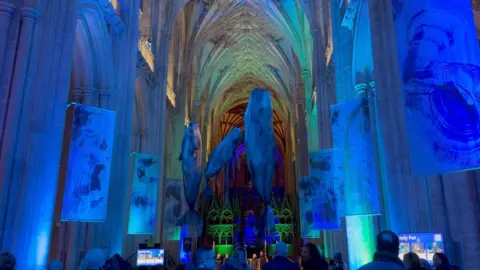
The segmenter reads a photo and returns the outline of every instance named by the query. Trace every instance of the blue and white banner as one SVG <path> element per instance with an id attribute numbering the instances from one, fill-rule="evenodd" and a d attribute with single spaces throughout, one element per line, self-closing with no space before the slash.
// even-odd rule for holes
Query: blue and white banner
<path id="1" fill-rule="evenodd" d="M 380 214 L 380 210 L 377 181 L 377 175 L 374 150 L 370 124 L 369 99 L 361 99 L 341 104 L 331 105 L 333 143 L 335 151 L 333 157 L 335 165 L 333 175 L 337 184 L 339 200 L 338 210 L 341 216 L 374 215 Z"/>
<path id="2" fill-rule="evenodd" d="M 128 234 L 146 234 L 153 235 L 156 216 L 156 209 L 158 197 L 159 163 L 160 158 L 149 154 L 135 153 L 134 158 L 132 189 L 130 201 L 130 208 L 128 228 Z"/>
<path id="3" fill-rule="evenodd" d="M 67 109 L 67 124 L 71 118 L 72 124 L 71 131 L 67 170 L 66 174 L 61 216 L 61 221 L 103 222 L 106 218 L 111 161 L 115 126 L 115 112 L 93 107 L 76 104 L 72 104 Z"/>

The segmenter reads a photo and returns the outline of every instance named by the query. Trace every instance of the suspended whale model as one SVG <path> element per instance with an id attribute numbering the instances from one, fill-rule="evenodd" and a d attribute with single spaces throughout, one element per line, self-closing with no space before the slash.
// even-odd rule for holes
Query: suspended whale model
<path id="1" fill-rule="evenodd" d="M 275 230 L 274 225 L 274 214 L 270 205 L 272 198 L 272 185 L 275 168 L 275 144 L 273 128 L 273 111 L 270 93 L 266 90 L 254 89 L 250 96 L 249 104 L 245 113 L 245 141 L 247 165 L 251 175 L 253 184 L 265 206 L 258 228 L 258 232 L 273 235 Z M 202 143 L 199 128 L 195 123 L 191 123 L 185 130 L 185 134 L 182 143 L 181 153 L 179 159 L 182 163 L 182 169 L 184 177 L 184 184 L 185 196 L 190 210 L 177 222 L 177 226 L 186 225 L 192 225 L 198 228 L 197 232 L 201 232 L 203 226 L 202 219 L 199 213 L 195 211 L 195 205 L 201 181 L 202 154 Z M 206 184 L 204 193 L 208 199 L 213 192 L 209 185 L 210 178 L 218 173 L 234 156 L 235 151 L 242 141 L 242 131 L 238 128 L 234 128 L 224 139 L 212 153 L 204 172 Z"/>
<path id="2" fill-rule="evenodd" d="M 249 102 L 245 114 L 245 143 L 246 149 L 247 165 L 251 175 L 253 184 L 265 205 L 259 224 L 259 232 L 266 232 L 268 236 L 274 234 L 274 216 L 273 211 L 270 205 L 272 197 L 272 184 L 275 167 L 275 158 L 274 154 L 275 148 L 275 144 L 273 128 L 273 111 L 270 93 L 266 90 L 258 89 L 254 89 L 250 96 Z"/>
<path id="3" fill-rule="evenodd" d="M 182 163 L 182 167 L 185 196 L 189 209 L 184 216 L 179 219 L 176 225 L 178 226 L 189 225 L 194 227 L 198 233 L 202 231 L 203 224 L 201 215 L 195 209 L 195 205 L 200 187 L 202 175 L 202 143 L 200 131 L 198 125 L 192 121 L 185 129 L 185 133 L 182 142 L 179 159 Z"/>
<path id="4" fill-rule="evenodd" d="M 210 158 L 206 166 L 204 174 L 206 185 L 205 183 L 204 193 L 207 200 L 210 199 L 213 194 L 213 191 L 209 184 L 210 178 L 215 175 L 234 157 L 235 151 L 242 142 L 243 138 L 242 131 L 238 128 L 233 128 L 220 143 L 215 149 L 210 156 Z"/>

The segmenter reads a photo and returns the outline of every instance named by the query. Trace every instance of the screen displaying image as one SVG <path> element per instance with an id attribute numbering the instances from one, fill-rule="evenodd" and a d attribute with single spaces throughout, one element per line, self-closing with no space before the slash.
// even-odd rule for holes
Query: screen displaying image
<path id="1" fill-rule="evenodd" d="M 162 249 L 139 249 L 137 253 L 137 266 L 163 266 L 164 264 L 164 250 Z"/>
<path id="2" fill-rule="evenodd" d="M 400 249 L 399 256 L 402 261 L 405 253 L 411 252 L 415 252 L 421 259 L 425 259 L 431 264 L 433 264 L 433 255 L 438 252 L 443 253 L 444 251 L 443 235 L 440 233 L 417 233 L 415 234 L 398 234 L 400 241 Z"/>

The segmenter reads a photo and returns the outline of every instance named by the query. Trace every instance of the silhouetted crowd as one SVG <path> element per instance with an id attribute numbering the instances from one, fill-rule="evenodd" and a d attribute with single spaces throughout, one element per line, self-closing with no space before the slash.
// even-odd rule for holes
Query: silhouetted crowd
<path id="1" fill-rule="evenodd" d="M 176 269 L 199 270 L 199 269 L 212 270 L 316 270 L 348 270 L 348 265 L 344 262 L 341 252 L 336 252 L 332 258 L 326 259 L 320 253 L 316 245 L 308 243 L 302 247 L 301 256 L 295 259 L 289 258 L 287 245 L 281 241 L 275 244 L 275 252 L 271 261 L 261 252 L 259 258 L 254 253 L 251 259 L 248 259 L 246 249 L 242 247 L 236 247 L 231 257 L 226 254 L 225 258 L 221 258 L 220 254 L 216 255 L 212 248 L 206 247 L 202 247 L 196 251 L 189 265 L 181 267 Z M 415 270 L 455 270 L 459 269 L 457 266 L 451 265 L 446 255 L 442 253 L 435 253 L 433 257 L 433 266 L 431 266 L 427 260 L 419 258 L 417 254 L 413 252 L 406 253 L 403 257 L 403 261 L 399 258 L 400 244 L 398 236 L 394 233 L 390 231 L 382 231 L 377 237 L 377 249 L 371 262 L 357 269 L 360 270 L 398 270 L 402 269 Z"/>
<path id="2" fill-rule="evenodd" d="M 220 254 L 216 254 L 211 247 L 201 247 L 194 252 L 188 265 L 180 265 L 175 269 L 197 270 L 201 269 L 206 270 L 318 270 L 348 270 L 347 265 L 343 260 L 342 254 L 338 252 L 330 259 L 325 259 L 314 244 L 308 243 L 302 247 L 301 256 L 294 260 L 288 257 L 288 246 L 283 242 L 276 242 L 275 251 L 271 261 L 261 252 L 258 258 L 255 253 L 251 259 L 247 259 L 247 250 L 243 247 L 236 247 L 230 257 L 227 253 L 224 259 Z M 373 257 L 373 261 L 359 268 L 358 270 L 452 270 L 458 270 L 457 266 L 451 265 L 447 256 L 442 253 L 435 253 L 433 257 L 433 267 L 426 261 L 413 252 L 406 253 L 403 257 L 403 261 L 399 258 L 400 244 L 398 236 L 390 231 L 383 231 L 377 235 L 377 249 Z M 129 263 L 117 254 L 107 259 L 105 252 L 99 249 L 94 249 L 87 253 L 78 270 L 129 270 L 133 269 Z M 15 270 L 16 260 L 12 254 L 5 252 L 0 254 L 0 270 Z M 62 270 L 61 261 L 51 261 L 46 270 Z"/>

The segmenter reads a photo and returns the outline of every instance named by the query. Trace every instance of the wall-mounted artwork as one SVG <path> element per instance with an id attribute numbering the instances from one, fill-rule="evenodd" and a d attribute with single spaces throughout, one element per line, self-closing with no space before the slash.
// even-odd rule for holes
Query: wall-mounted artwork
<path id="1" fill-rule="evenodd" d="M 169 240 L 180 240 L 181 232 L 181 227 L 175 225 L 179 220 L 188 209 L 185 198 L 184 193 L 183 180 L 179 179 L 167 178 L 165 186 L 164 209 L 163 218 L 163 233 L 164 239 Z"/>
<path id="2" fill-rule="evenodd" d="M 130 208 L 128 228 L 128 234 L 147 234 L 151 235 L 154 233 L 154 229 L 156 216 L 156 210 L 158 189 L 159 169 L 159 157 L 140 153 L 134 153 L 134 160 L 132 188 L 130 202 Z"/>
<path id="3" fill-rule="evenodd" d="M 405 101 L 405 111 L 412 171 L 419 176 L 427 176 L 480 168 L 480 55 L 477 34 L 472 14 L 471 0 L 452 1 L 444 0 L 431 1 L 419 0 L 414 3 L 405 2 L 402 9 L 395 15 L 399 59 L 403 82 Z"/>
<path id="4" fill-rule="evenodd" d="M 334 177 L 338 189 L 340 201 L 338 209 L 341 216 L 372 215 L 376 215 L 380 214 L 380 210 L 377 181 L 377 175 L 373 142 L 371 135 L 369 109 L 369 99 L 361 99 L 345 103 L 331 106 L 333 143 L 335 150 L 333 155 L 334 157 Z"/>
<path id="5" fill-rule="evenodd" d="M 71 123 L 71 133 L 66 134 L 65 139 L 70 141 L 69 149 L 67 170 L 65 180 L 65 187 L 62 206 L 61 221 L 103 222 L 106 218 L 111 161 L 115 126 L 115 112 L 88 106 L 77 104 L 71 104 L 67 110 L 67 123 Z"/>

